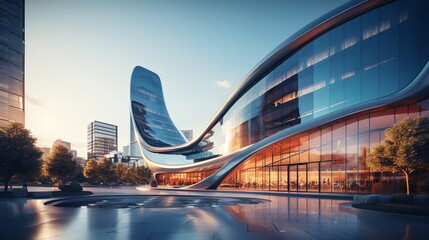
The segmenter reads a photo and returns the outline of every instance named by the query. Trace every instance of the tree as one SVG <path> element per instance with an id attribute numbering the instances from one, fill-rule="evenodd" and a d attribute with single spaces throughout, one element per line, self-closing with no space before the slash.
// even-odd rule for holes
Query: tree
<path id="1" fill-rule="evenodd" d="M 6 125 L 0 126 L 0 176 L 3 180 L 5 185 L 4 190 L 6 192 L 10 181 L 12 177 L 18 174 L 22 176 L 31 176 L 36 175 L 40 172 L 41 166 L 41 159 L 42 153 L 35 144 L 37 139 L 31 135 L 31 133 L 28 129 L 24 128 L 23 124 L 15 122 L 13 122 Z"/>
<path id="2" fill-rule="evenodd" d="M 98 165 L 97 161 L 93 160 L 88 160 L 85 165 L 83 172 L 83 175 L 87 178 L 94 179 L 92 180 L 97 180 L 98 178 Z"/>
<path id="3" fill-rule="evenodd" d="M 61 144 L 58 144 L 54 146 L 50 155 L 45 162 L 44 166 L 44 170 L 48 176 L 56 180 L 61 184 L 64 179 L 74 177 L 78 173 L 79 167 L 77 163 L 73 158 L 73 156 L 70 150 Z"/>
<path id="4" fill-rule="evenodd" d="M 113 164 L 110 159 L 109 159 L 105 157 L 99 160 L 98 161 L 98 168 L 97 166 L 98 174 L 98 179 L 102 182 L 106 182 L 110 179 L 111 179 L 113 174 L 112 167 Z"/>
<path id="5" fill-rule="evenodd" d="M 429 162 L 429 117 L 411 118 L 407 117 L 393 126 L 393 127 L 385 130 L 385 138 L 380 145 L 374 147 L 371 151 L 366 159 L 366 163 L 372 170 L 379 171 L 393 171 L 398 170 L 404 173 L 406 181 L 407 194 L 410 194 L 409 183 L 409 175 L 415 171 L 428 166 Z"/>
<path id="6" fill-rule="evenodd" d="M 124 165 L 122 163 L 118 163 L 116 166 L 115 171 L 115 176 L 117 180 L 117 181 L 122 182 L 127 182 L 127 174 L 128 168 Z"/>
<path id="7" fill-rule="evenodd" d="M 114 177 L 114 171 L 112 162 L 107 158 L 103 158 L 99 160 L 88 160 L 86 163 L 84 170 L 84 176 L 88 178 L 90 178 L 96 181 L 97 182 L 107 182 Z"/>
<path id="8" fill-rule="evenodd" d="M 141 183 L 149 183 L 150 180 L 152 176 L 152 174 L 148 167 L 142 166 L 138 167 L 137 166 L 136 171 L 137 181 Z"/>
<path id="9" fill-rule="evenodd" d="M 75 176 L 70 178 L 69 181 L 82 182 L 86 181 L 86 179 L 83 174 L 83 168 L 75 158 L 72 158 L 78 163 L 77 166 L 77 171 Z"/>

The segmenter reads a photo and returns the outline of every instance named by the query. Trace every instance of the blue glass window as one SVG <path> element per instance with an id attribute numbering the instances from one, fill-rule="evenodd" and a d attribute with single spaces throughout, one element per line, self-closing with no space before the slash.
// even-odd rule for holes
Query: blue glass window
<path id="1" fill-rule="evenodd" d="M 224 118 L 223 132 L 228 132 L 245 122 L 249 122 L 249 136 L 251 143 L 287 128 L 351 106 L 385 97 L 402 89 L 412 81 L 429 59 L 429 33 L 426 29 L 429 16 L 423 10 L 429 8 L 429 1 L 412 1 L 400 0 L 389 3 L 358 16 L 322 34 L 291 55 L 264 77 L 237 101 Z"/>

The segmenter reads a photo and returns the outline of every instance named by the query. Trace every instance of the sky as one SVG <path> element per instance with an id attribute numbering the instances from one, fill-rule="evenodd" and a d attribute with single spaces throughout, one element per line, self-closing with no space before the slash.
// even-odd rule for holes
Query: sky
<path id="1" fill-rule="evenodd" d="M 118 150 L 129 143 L 130 135 L 129 110 L 130 106 L 129 87 L 131 74 L 134 67 L 140 65 L 158 74 L 161 79 L 168 111 L 178 129 L 194 129 L 194 136 L 201 131 L 228 97 L 254 66 L 283 41 L 308 23 L 345 2 L 345 0 L 220 0 L 214 1 L 200 0 L 27 0 L 25 7 L 25 108 L 26 126 L 38 140 L 39 147 L 50 147 L 56 139 L 68 141 L 81 157 L 86 157 L 87 143 L 87 125 L 94 120 L 102 121 L 118 126 Z"/>

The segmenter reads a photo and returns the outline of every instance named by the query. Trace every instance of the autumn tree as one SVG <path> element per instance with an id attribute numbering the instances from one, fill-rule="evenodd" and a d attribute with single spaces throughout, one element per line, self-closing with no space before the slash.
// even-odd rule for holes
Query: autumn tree
<path id="1" fill-rule="evenodd" d="M 406 118 L 396 124 L 391 128 L 385 129 L 385 138 L 380 145 L 373 147 L 366 160 L 366 164 L 373 170 L 378 171 L 390 171 L 399 170 L 405 174 L 407 194 L 410 194 L 409 183 L 409 175 L 417 170 L 427 167 L 429 163 L 429 117 L 420 117 L 418 118 Z"/>
<path id="2" fill-rule="evenodd" d="M 105 182 L 112 181 L 132 183 L 149 182 L 151 176 L 151 172 L 147 167 L 141 166 L 140 167 L 136 166 L 129 167 L 121 163 L 115 165 L 107 158 L 103 158 L 97 161 L 93 160 L 87 161 L 83 172 L 85 177 L 90 178 L 98 182 Z"/>
<path id="3" fill-rule="evenodd" d="M 105 157 L 97 161 L 97 163 L 98 179 L 102 182 L 106 182 L 111 178 L 114 173 L 112 167 L 113 164 L 111 160 Z"/>
<path id="4" fill-rule="evenodd" d="M 53 146 L 51 153 L 47 159 L 44 164 L 44 170 L 46 175 L 56 180 L 61 184 L 64 179 L 74 177 L 78 173 L 79 167 L 77 161 L 73 160 L 73 156 L 70 150 L 61 144 L 58 144 Z"/>
<path id="5" fill-rule="evenodd" d="M 127 167 L 121 163 L 119 163 L 116 165 L 115 172 L 115 176 L 117 180 L 117 181 L 122 182 L 127 182 L 127 177 L 128 167 Z"/>
<path id="6" fill-rule="evenodd" d="M 150 179 L 152 174 L 148 168 L 143 166 L 134 166 L 128 167 L 122 163 L 118 163 L 116 166 L 115 171 L 115 176 L 117 180 L 121 182 L 136 183 L 145 183 L 149 182 Z"/>
<path id="7" fill-rule="evenodd" d="M 0 178 L 3 178 L 4 186 L 5 184 L 4 190 L 6 193 L 11 178 L 16 175 L 27 176 L 33 176 L 38 174 L 41 169 L 41 159 L 42 153 L 35 144 L 37 139 L 31 135 L 31 133 L 28 129 L 24 128 L 23 124 L 14 122 L 1 126 L 0 127 Z"/>
<path id="8" fill-rule="evenodd" d="M 152 174 L 148 167 L 142 166 L 138 167 L 136 167 L 136 173 L 137 181 L 141 183 L 148 183 L 150 180 L 152 176 Z"/>
<path id="9" fill-rule="evenodd" d="M 97 182 L 107 182 L 113 178 L 114 178 L 115 171 L 113 165 L 113 164 L 110 159 L 104 157 L 98 160 L 89 160 L 87 161 L 83 172 L 85 177 L 90 178 L 96 181 Z"/>
<path id="10" fill-rule="evenodd" d="M 98 178 L 98 164 L 96 160 L 88 160 L 85 165 L 83 172 L 83 175 L 87 178 L 94 179 L 92 180 L 97 180 Z"/>

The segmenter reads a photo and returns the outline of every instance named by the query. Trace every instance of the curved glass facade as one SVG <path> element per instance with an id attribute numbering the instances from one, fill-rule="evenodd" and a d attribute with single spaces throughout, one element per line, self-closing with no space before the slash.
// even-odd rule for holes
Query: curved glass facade
<path id="1" fill-rule="evenodd" d="M 137 131 L 147 146 L 154 147 L 166 147 L 184 144 L 188 141 L 176 127 L 169 116 L 164 99 L 161 82 L 158 75 L 144 68 L 137 66 L 133 71 L 131 79 L 131 105 L 132 115 Z M 159 163 L 164 163 L 176 165 L 188 164 L 190 159 L 196 161 L 203 159 L 212 158 L 216 156 L 209 151 L 213 146 L 212 142 L 208 140 L 203 140 L 196 145 L 185 150 L 177 151 L 171 154 L 158 154 L 147 151 L 143 151 L 144 154 Z M 180 155 L 179 154 L 185 155 L 185 157 Z"/>
<path id="2" fill-rule="evenodd" d="M 151 146 L 162 147 L 182 144 L 186 142 L 185 138 L 183 136 L 174 125 L 167 111 L 162 90 L 161 82 L 158 76 L 154 73 L 141 67 L 137 67 L 133 70 L 131 85 L 131 106 L 136 127 L 144 141 Z"/>
<path id="3" fill-rule="evenodd" d="M 131 90 L 132 112 L 136 129 L 146 144 L 169 150 L 153 153 L 143 147 L 144 155 L 149 159 L 178 159 L 176 164 L 183 164 L 184 155 L 189 159 L 195 156 L 202 160 L 210 158 L 215 161 L 220 155 L 229 161 L 219 169 L 213 165 L 203 170 L 190 166 L 177 171 L 174 167 L 164 171 L 158 167 L 155 176 L 160 184 L 179 185 L 195 184 L 209 177 L 210 182 L 205 187 L 211 188 L 219 186 L 223 188 L 287 191 L 344 192 L 402 192 L 404 177 L 398 173 L 370 172 L 364 161 L 371 146 L 380 143 L 384 136 L 384 130 L 406 116 L 429 116 L 429 100 L 420 101 L 429 97 L 427 93 L 414 99 L 403 99 L 395 94 L 402 90 L 401 94 L 408 91 L 408 87 L 429 61 L 429 34 L 427 30 L 429 1 L 397 0 L 355 14 L 346 20 L 338 20 L 330 27 L 309 40 L 305 34 L 298 38 L 297 42 L 305 42 L 282 59 L 265 62 L 272 65 L 268 71 L 256 68 L 262 75 L 247 89 L 239 89 L 233 94 L 242 94 L 236 102 L 228 102 L 223 106 L 231 106 L 222 117 L 221 113 L 209 124 L 217 124 L 211 129 L 205 129 L 203 140 L 188 147 L 184 138 L 173 124 L 166 109 L 159 78 L 156 74 L 142 68 L 136 68 L 133 73 Z M 186 148 L 170 148 L 178 145 L 186 146 Z M 407 101 L 393 103 L 391 99 Z M 281 134 L 288 137 L 279 141 Z M 308 129 L 313 129 L 297 131 L 300 127 Z M 271 136 L 281 131 L 280 135 Z"/>
<path id="4" fill-rule="evenodd" d="M 226 153 L 234 151 L 259 141 L 279 131 L 293 126 L 348 107 L 384 97 L 396 92 L 409 84 L 421 70 L 429 58 L 429 34 L 427 27 L 429 16 L 423 9 L 429 9 L 429 1 L 408 1 L 402 0 L 393 2 L 372 10 L 324 33 L 294 53 L 257 83 L 239 99 L 223 118 L 222 131 L 225 146 L 221 148 Z"/>

